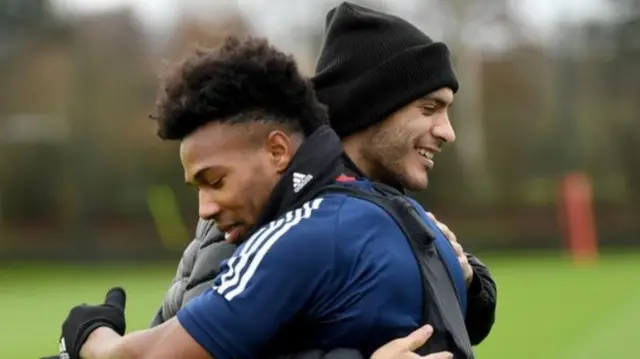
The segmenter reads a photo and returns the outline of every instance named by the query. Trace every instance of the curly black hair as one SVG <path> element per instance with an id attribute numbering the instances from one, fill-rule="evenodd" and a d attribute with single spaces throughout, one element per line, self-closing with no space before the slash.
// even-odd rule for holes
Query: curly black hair
<path id="1" fill-rule="evenodd" d="M 322 125 L 328 124 L 327 108 L 317 100 L 311 82 L 300 74 L 293 57 L 278 50 L 264 38 L 230 36 L 217 48 L 212 50 L 200 49 L 184 60 L 166 79 L 157 102 L 157 115 L 151 117 L 159 123 L 158 137 L 168 140 L 182 140 L 203 125 L 215 121 L 227 123 L 258 121 L 268 121 L 280 123 L 306 136 Z"/>

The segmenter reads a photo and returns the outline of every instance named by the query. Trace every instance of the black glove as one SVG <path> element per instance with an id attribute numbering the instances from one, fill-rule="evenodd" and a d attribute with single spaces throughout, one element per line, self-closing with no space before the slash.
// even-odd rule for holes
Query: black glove
<path id="1" fill-rule="evenodd" d="M 84 344 L 91 333 L 96 329 L 104 326 L 110 328 L 119 334 L 124 335 L 126 327 L 124 312 L 126 300 L 126 296 L 125 291 L 120 287 L 110 289 L 107 293 L 104 304 L 95 306 L 83 304 L 72 308 L 68 316 L 62 325 L 62 335 L 60 343 L 60 359 L 80 359 L 79 353 L 81 348 Z"/>

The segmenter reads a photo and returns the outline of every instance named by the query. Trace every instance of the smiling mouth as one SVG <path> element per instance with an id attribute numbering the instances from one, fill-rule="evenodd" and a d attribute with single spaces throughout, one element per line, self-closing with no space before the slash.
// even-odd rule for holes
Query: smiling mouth
<path id="1" fill-rule="evenodd" d="M 433 161 L 433 158 L 435 154 L 434 152 L 426 148 L 422 147 L 416 147 L 415 149 L 418 154 L 422 157 L 430 161 Z"/>
<path id="2" fill-rule="evenodd" d="M 230 233 L 231 232 L 236 228 L 238 227 L 238 224 L 233 224 L 223 225 L 217 224 L 218 229 L 222 232 L 226 233 Z"/>

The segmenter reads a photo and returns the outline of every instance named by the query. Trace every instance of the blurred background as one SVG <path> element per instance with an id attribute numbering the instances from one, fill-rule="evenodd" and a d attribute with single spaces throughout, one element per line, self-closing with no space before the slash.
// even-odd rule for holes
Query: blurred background
<path id="1" fill-rule="evenodd" d="M 440 156 L 427 193 L 414 195 L 454 231 L 465 248 L 480 255 L 495 274 L 499 289 L 498 317 L 494 332 L 477 350 L 478 358 L 569 359 L 628 357 L 640 334 L 639 285 L 640 259 L 640 0 L 372 0 L 355 2 L 399 15 L 450 46 L 461 85 L 451 116 L 459 140 Z M 148 115 L 153 113 L 159 75 L 197 45 L 214 46 L 230 33 L 265 36 L 282 49 L 295 55 L 301 69 L 311 76 L 321 44 L 325 14 L 338 0 L 0 0 L 0 312 L 0 358 L 31 358 L 56 352 L 60 324 L 71 306 L 83 302 L 98 302 L 111 285 L 124 284 L 129 293 L 129 329 L 146 328 L 172 279 L 178 259 L 192 237 L 197 219 L 197 197 L 184 185 L 176 144 L 159 141 Z"/>

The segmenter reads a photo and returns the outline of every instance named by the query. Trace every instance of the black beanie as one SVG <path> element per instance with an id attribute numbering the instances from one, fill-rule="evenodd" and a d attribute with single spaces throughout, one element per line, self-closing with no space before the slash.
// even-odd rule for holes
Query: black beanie
<path id="1" fill-rule="evenodd" d="M 403 19 L 347 2 L 343 2 L 328 12 L 326 19 L 325 38 L 316 68 L 316 73 L 312 80 L 318 99 L 329 108 L 331 125 L 341 138 L 364 129 L 381 121 L 397 110 L 422 96 L 444 87 L 457 91 L 458 83 L 450 61 L 449 51 L 445 44 L 434 41 L 415 27 Z"/>

